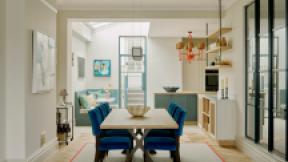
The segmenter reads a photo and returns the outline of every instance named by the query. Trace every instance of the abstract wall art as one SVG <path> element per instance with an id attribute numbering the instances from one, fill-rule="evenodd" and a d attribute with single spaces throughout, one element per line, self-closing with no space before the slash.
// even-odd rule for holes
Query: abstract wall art
<path id="1" fill-rule="evenodd" d="M 46 35 L 36 31 L 33 31 L 33 68 L 32 89 L 32 93 L 41 93 L 48 92 L 54 89 L 55 88 L 56 62 L 56 50 L 55 39 L 51 38 Z"/>
<path id="2" fill-rule="evenodd" d="M 94 67 L 94 76 L 97 77 L 110 77 L 111 75 L 111 60 L 94 60 L 93 69 Z"/>

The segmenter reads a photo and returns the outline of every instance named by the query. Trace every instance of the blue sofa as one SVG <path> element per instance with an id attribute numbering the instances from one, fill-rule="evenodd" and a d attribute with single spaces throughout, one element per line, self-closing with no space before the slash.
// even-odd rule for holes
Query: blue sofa
<path id="1" fill-rule="evenodd" d="M 87 109 L 83 108 L 83 107 L 80 102 L 80 97 L 81 95 L 98 94 L 104 93 L 104 90 L 102 89 L 87 89 L 83 90 L 75 92 L 74 106 L 75 108 L 75 118 L 76 126 L 91 126 L 91 123 L 88 116 L 88 111 L 91 109 Z M 112 103 L 109 104 L 113 107 L 118 107 L 118 90 L 114 89 L 111 89 L 110 92 L 110 97 L 116 100 Z M 102 103 L 100 102 L 96 103 L 98 104 Z M 100 98 L 103 96 L 99 96 Z M 92 107 L 91 108 L 92 110 Z"/>

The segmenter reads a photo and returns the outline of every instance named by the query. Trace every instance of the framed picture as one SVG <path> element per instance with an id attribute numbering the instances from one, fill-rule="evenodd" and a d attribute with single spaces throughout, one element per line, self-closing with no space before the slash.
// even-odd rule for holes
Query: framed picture
<path id="1" fill-rule="evenodd" d="M 79 57 L 77 58 L 78 64 L 78 78 L 84 78 L 85 76 L 85 59 L 81 57 Z"/>
<path id="2" fill-rule="evenodd" d="M 33 64 L 32 93 L 41 93 L 48 92 L 54 89 L 55 88 L 56 62 L 56 44 L 54 39 L 46 35 L 36 31 L 33 31 Z"/>
<path id="3" fill-rule="evenodd" d="M 111 75 L 111 60 L 94 60 L 94 67 L 93 65 L 94 71 L 94 76 L 97 77 L 110 77 Z"/>

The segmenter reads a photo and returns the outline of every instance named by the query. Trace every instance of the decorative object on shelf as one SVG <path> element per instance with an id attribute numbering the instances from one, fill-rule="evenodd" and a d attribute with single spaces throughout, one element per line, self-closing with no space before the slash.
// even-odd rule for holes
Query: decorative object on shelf
<path id="1" fill-rule="evenodd" d="M 174 86 L 164 86 L 163 89 L 168 93 L 175 93 L 179 88 L 180 87 Z"/>
<path id="2" fill-rule="evenodd" d="M 225 59 L 222 60 L 217 62 L 216 65 L 218 65 L 231 66 L 232 64 L 233 63 L 229 60 L 223 60 Z"/>
<path id="3" fill-rule="evenodd" d="M 94 76 L 97 77 L 110 77 L 111 75 L 111 60 L 94 60 Z"/>
<path id="4" fill-rule="evenodd" d="M 132 47 L 132 57 L 134 61 L 141 61 L 143 58 L 143 51 L 142 47 Z"/>
<path id="5" fill-rule="evenodd" d="M 225 99 L 225 94 L 224 90 L 225 88 L 225 84 L 224 79 L 221 79 L 221 99 Z"/>
<path id="6" fill-rule="evenodd" d="M 56 48 L 55 39 L 51 38 L 46 35 L 36 31 L 33 31 L 33 70 L 32 89 L 32 93 L 41 93 L 51 91 L 55 86 L 56 62 Z"/>
<path id="7" fill-rule="evenodd" d="M 150 107 L 146 107 L 141 105 L 134 105 L 136 106 L 132 105 L 134 106 L 128 106 L 128 108 L 127 108 L 129 113 L 134 117 L 143 117 L 145 114 L 146 113 L 150 110 Z"/>
<path id="8" fill-rule="evenodd" d="M 183 61 L 184 59 L 188 62 L 191 63 L 194 59 L 195 61 L 196 56 L 202 57 L 202 55 L 204 52 L 205 47 L 205 43 L 203 42 L 200 43 L 197 47 L 198 52 L 193 51 L 194 47 L 195 47 L 193 41 L 192 32 L 190 31 L 189 30 L 188 35 L 187 42 L 182 42 L 184 41 L 179 42 L 176 44 L 176 48 L 178 51 L 179 61 Z"/>
<path id="9" fill-rule="evenodd" d="M 228 89 L 228 78 L 225 78 L 225 99 L 228 99 L 229 98 L 228 94 L 229 96 Z"/>
<path id="10" fill-rule="evenodd" d="M 62 105 L 66 105 L 67 101 L 66 100 L 67 95 L 68 97 L 68 93 L 66 89 L 62 89 L 59 94 L 62 98 L 62 103 L 63 101 Z"/>
<path id="11" fill-rule="evenodd" d="M 66 143 L 64 144 L 68 145 L 69 141 L 73 141 L 74 137 L 74 132 L 73 128 L 74 124 L 74 118 L 73 105 L 71 104 L 67 104 L 65 105 L 58 105 L 56 108 L 56 116 L 57 132 L 58 140 L 59 144 Z M 71 116 L 70 114 L 71 112 Z"/>
<path id="12" fill-rule="evenodd" d="M 221 37 L 217 38 L 216 42 L 216 46 L 219 47 L 228 47 L 228 42 L 225 37 L 219 38 Z"/>

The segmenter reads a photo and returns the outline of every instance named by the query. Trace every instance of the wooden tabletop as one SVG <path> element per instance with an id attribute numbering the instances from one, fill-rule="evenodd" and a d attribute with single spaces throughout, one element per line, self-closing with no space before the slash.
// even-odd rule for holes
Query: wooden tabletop
<path id="1" fill-rule="evenodd" d="M 152 109 L 143 116 L 145 117 L 133 117 L 128 113 L 127 109 L 113 109 L 103 122 L 100 127 L 102 129 L 178 129 L 178 125 L 174 120 L 169 114 L 166 109 Z"/>

